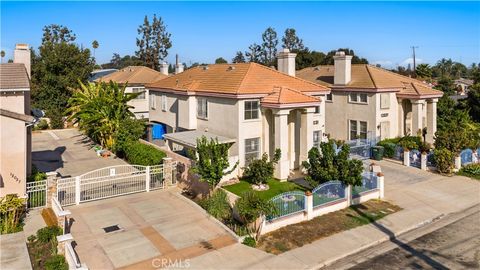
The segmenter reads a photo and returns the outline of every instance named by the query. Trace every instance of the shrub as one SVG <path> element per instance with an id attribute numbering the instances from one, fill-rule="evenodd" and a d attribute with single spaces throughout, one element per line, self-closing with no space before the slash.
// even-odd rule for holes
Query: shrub
<path id="1" fill-rule="evenodd" d="M 38 230 L 37 233 L 37 237 L 38 241 L 43 242 L 41 243 L 46 243 L 50 242 L 54 240 L 56 241 L 56 236 L 57 236 L 62 234 L 62 230 L 60 227 L 56 226 L 48 226 L 50 227 L 45 227 Z"/>
<path id="2" fill-rule="evenodd" d="M 281 150 L 276 148 L 274 156 L 270 162 L 268 159 L 268 155 L 265 153 L 263 154 L 261 159 L 256 159 L 251 161 L 248 166 L 244 168 L 243 177 L 249 182 L 255 184 L 263 184 L 273 177 L 275 166 L 278 162 L 281 156 Z"/>
<path id="3" fill-rule="evenodd" d="M 44 130 L 48 129 L 49 126 L 47 120 L 45 119 L 41 119 L 34 127 L 33 129 L 36 130 Z"/>
<path id="4" fill-rule="evenodd" d="M 51 110 L 47 111 L 47 116 L 50 120 L 50 127 L 53 129 L 63 129 L 64 127 L 64 121 L 62 113 L 57 109 L 53 110 Z"/>
<path id="5" fill-rule="evenodd" d="M 253 232 L 258 236 L 260 225 L 257 221 L 259 217 L 264 216 L 272 215 L 276 214 L 277 210 L 275 206 L 272 201 L 268 201 L 261 198 L 253 191 L 245 191 L 242 195 L 235 203 L 235 207 L 242 221 L 246 226 L 251 236 Z"/>
<path id="6" fill-rule="evenodd" d="M 249 236 L 245 238 L 242 243 L 243 244 L 251 247 L 255 247 L 256 245 L 256 240 L 252 237 Z"/>
<path id="7" fill-rule="evenodd" d="M 452 152 L 447 149 L 435 149 L 434 152 L 434 158 L 437 168 L 439 172 L 445 174 L 449 174 L 451 173 L 454 166 L 454 156 Z"/>
<path id="8" fill-rule="evenodd" d="M 20 198 L 15 194 L 7 194 L 6 196 L 0 199 L 0 233 L 4 234 L 14 233 L 22 230 L 22 222 L 25 215 L 25 209 L 26 211 L 25 203 L 25 199 Z"/>
<path id="9" fill-rule="evenodd" d="M 226 192 L 220 189 L 218 189 L 210 196 L 206 198 L 201 200 L 199 203 L 209 214 L 222 221 L 230 219 L 232 210 L 227 196 Z"/>
<path id="10" fill-rule="evenodd" d="M 399 145 L 405 150 L 410 150 L 419 149 L 420 146 L 422 142 L 420 137 L 414 136 L 405 136 L 399 140 L 398 145 Z"/>
<path id="11" fill-rule="evenodd" d="M 54 255 L 46 260 L 45 265 L 44 265 L 46 270 L 68 270 L 69 268 L 65 258 L 63 255 Z"/>
<path id="12" fill-rule="evenodd" d="M 459 174 L 462 175 L 478 179 L 480 179 L 480 163 L 477 163 L 473 164 L 469 164 L 461 168 Z"/>
<path id="13" fill-rule="evenodd" d="M 47 177 L 46 173 L 42 172 L 39 171 L 35 165 L 32 165 L 32 168 L 31 175 L 27 177 L 27 182 L 32 182 L 39 181 L 47 179 Z"/>
<path id="14" fill-rule="evenodd" d="M 145 133 L 145 121 L 137 119 L 131 118 L 126 118 L 120 122 L 120 126 L 116 134 L 116 138 L 115 143 L 112 150 L 119 156 L 124 156 L 125 147 L 131 142 L 135 142 L 139 140 Z"/>
<path id="15" fill-rule="evenodd" d="M 381 141 L 376 145 L 384 147 L 384 156 L 390 158 L 394 157 L 395 153 L 396 144 L 395 144 L 391 142 L 385 142 Z"/>
<path id="16" fill-rule="evenodd" d="M 162 159 L 166 157 L 166 154 L 162 151 L 159 150 L 152 146 L 141 143 L 137 141 L 129 142 L 124 149 L 125 157 L 130 164 L 147 166 L 158 165 L 162 163 Z"/>

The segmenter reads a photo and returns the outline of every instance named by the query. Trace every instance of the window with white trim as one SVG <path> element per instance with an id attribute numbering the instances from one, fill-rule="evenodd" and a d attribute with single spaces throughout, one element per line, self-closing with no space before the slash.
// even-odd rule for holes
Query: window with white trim
<path id="1" fill-rule="evenodd" d="M 349 96 L 349 102 L 354 103 L 358 103 L 367 104 L 368 102 L 368 97 L 366 93 L 350 93 Z"/>
<path id="2" fill-rule="evenodd" d="M 245 139 L 245 166 L 249 166 L 248 165 L 252 160 L 259 159 L 260 157 L 260 138 L 251 138 L 249 139 Z"/>
<path id="3" fill-rule="evenodd" d="M 244 101 L 244 120 L 248 120 L 257 119 L 259 118 L 259 101 L 257 100 L 248 100 Z"/>
<path id="4" fill-rule="evenodd" d="M 321 137 L 320 139 L 321 131 L 313 131 L 313 147 L 319 148 L 320 146 Z"/>
<path id="5" fill-rule="evenodd" d="M 141 100 L 145 99 L 145 89 L 143 88 L 132 88 L 132 93 L 140 93 L 135 99 Z"/>
<path id="6" fill-rule="evenodd" d="M 368 128 L 367 123 L 366 121 L 349 120 L 349 138 L 350 140 L 359 139 L 367 139 Z"/>
<path id="7" fill-rule="evenodd" d="M 208 117 L 208 102 L 206 98 L 202 98 L 198 97 L 197 100 L 197 116 L 198 118 L 207 119 Z"/>
<path id="8" fill-rule="evenodd" d="M 150 108 L 154 110 L 156 109 L 156 102 L 155 98 L 156 98 L 155 94 L 151 93 L 149 96 L 149 98 Z"/>
<path id="9" fill-rule="evenodd" d="M 161 98 L 161 108 L 163 111 L 167 111 L 167 97 L 166 95 L 162 95 Z"/>

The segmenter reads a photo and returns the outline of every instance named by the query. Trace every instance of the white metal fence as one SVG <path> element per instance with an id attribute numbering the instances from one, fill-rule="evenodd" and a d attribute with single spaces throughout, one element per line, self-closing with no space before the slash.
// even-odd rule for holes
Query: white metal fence
<path id="1" fill-rule="evenodd" d="M 27 207 L 32 209 L 33 208 L 44 207 L 46 206 L 47 198 L 47 180 L 40 180 L 42 181 L 28 182 L 26 183 L 27 203 Z"/>

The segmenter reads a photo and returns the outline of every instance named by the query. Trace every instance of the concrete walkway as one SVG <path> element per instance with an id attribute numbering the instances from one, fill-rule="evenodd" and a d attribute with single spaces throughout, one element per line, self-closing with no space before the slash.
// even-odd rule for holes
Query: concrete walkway
<path id="1" fill-rule="evenodd" d="M 28 252 L 25 240 L 24 231 L 12 234 L 0 235 L 0 269 L 11 270 L 23 270 L 32 269 Z"/>
<path id="2" fill-rule="evenodd" d="M 407 167 L 387 161 L 379 162 L 385 175 L 386 183 L 386 200 L 400 206 L 403 210 L 388 216 L 373 224 L 363 226 L 324 238 L 304 246 L 276 256 L 246 247 L 238 244 L 197 257 L 190 260 L 190 269 L 315 269 L 389 239 L 402 233 L 416 228 L 448 214 L 460 211 L 480 203 L 480 182 L 462 176 L 447 177 Z"/>

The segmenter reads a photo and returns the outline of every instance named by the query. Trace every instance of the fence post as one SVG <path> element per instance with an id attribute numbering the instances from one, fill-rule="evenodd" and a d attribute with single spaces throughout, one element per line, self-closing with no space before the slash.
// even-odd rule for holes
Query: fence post
<path id="1" fill-rule="evenodd" d="M 308 191 L 306 191 L 305 194 L 306 199 L 305 202 L 305 208 L 307 216 L 307 220 L 311 220 L 313 217 L 313 196 L 312 192 Z"/>
<path id="2" fill-rule="evenodd" d="M 384 174 L 380 172 L 378 174 L 377 172 L 377 177 L 379 192 L 379 199 L 383 199 L 384 197 L 385 187 L 384 178 Z"/>
<path id="3" fill-rule="evenodd" d="M 421 169 L 423 170 L 427 170 L 427 154 L 424 152 L 422 152 L 421 155 Z"/>
<path id="4" fill-rule="evenodd" d="M 46 186 L 47 184 L 46 190 L 45 205 L 47 208 L 51 208 L 53 206 L 52 205 L 51 201 L 52 197 L 57 195 L 57 177 L 58 173 L 56 172 L 48 172 L 46 173 L 47 177 L 46 181 L 47 179 Z"/>
<path id="5" fill-rule="evenodd" d="M 75 202 L 78 206 L 80 204 L 81 196 L 81 192 L 80 187 L 81 189 L 80 180 L 80 176 L 76 176 L 78 177 L 75 177 Z"/>
<path id="6" fill-rule="evenodd" d="M 347 200 L 347 207 L 351 206 L 352 204 L 352 198 L 353 194 L 352 193 L 352 187 L 351 185 L 347 185 L 345 188 L 345 192 Z"/>
<path id="7" fill-rule="evenodd" d="M 410 166 L 410 151 L 408 150 L 404 150 L 403 160 L 403 164 L 406 166 Z"/>
<path id="8" fill-rule="evenodd" d="M 169 157 L 165 157 L 164 159 L 163 157 L 163 169 L 164 185 L 172 185 L 173 183 L 172 170 L 173 172 L 172 167 L 173 159 Z"/>
<path id="9" fill-rule="evenodd" d="M 150 176 L 151 178 L 150 170 L 150 166 L 146 166 L 146 171 L 145 169 L 146 175 L 145 180 L 146 178 L 146 183 L 145 187 L 147 193 L 148 192 L 150 191 L 150 179 L 151 181 Z"/>
<path id="10" fill-rule="evenodd" d="M 455 156 L 454 164 L 455 163 L 454 171 L 459 171 L 461 168 L 461 157 L 459 156 Z"/>

